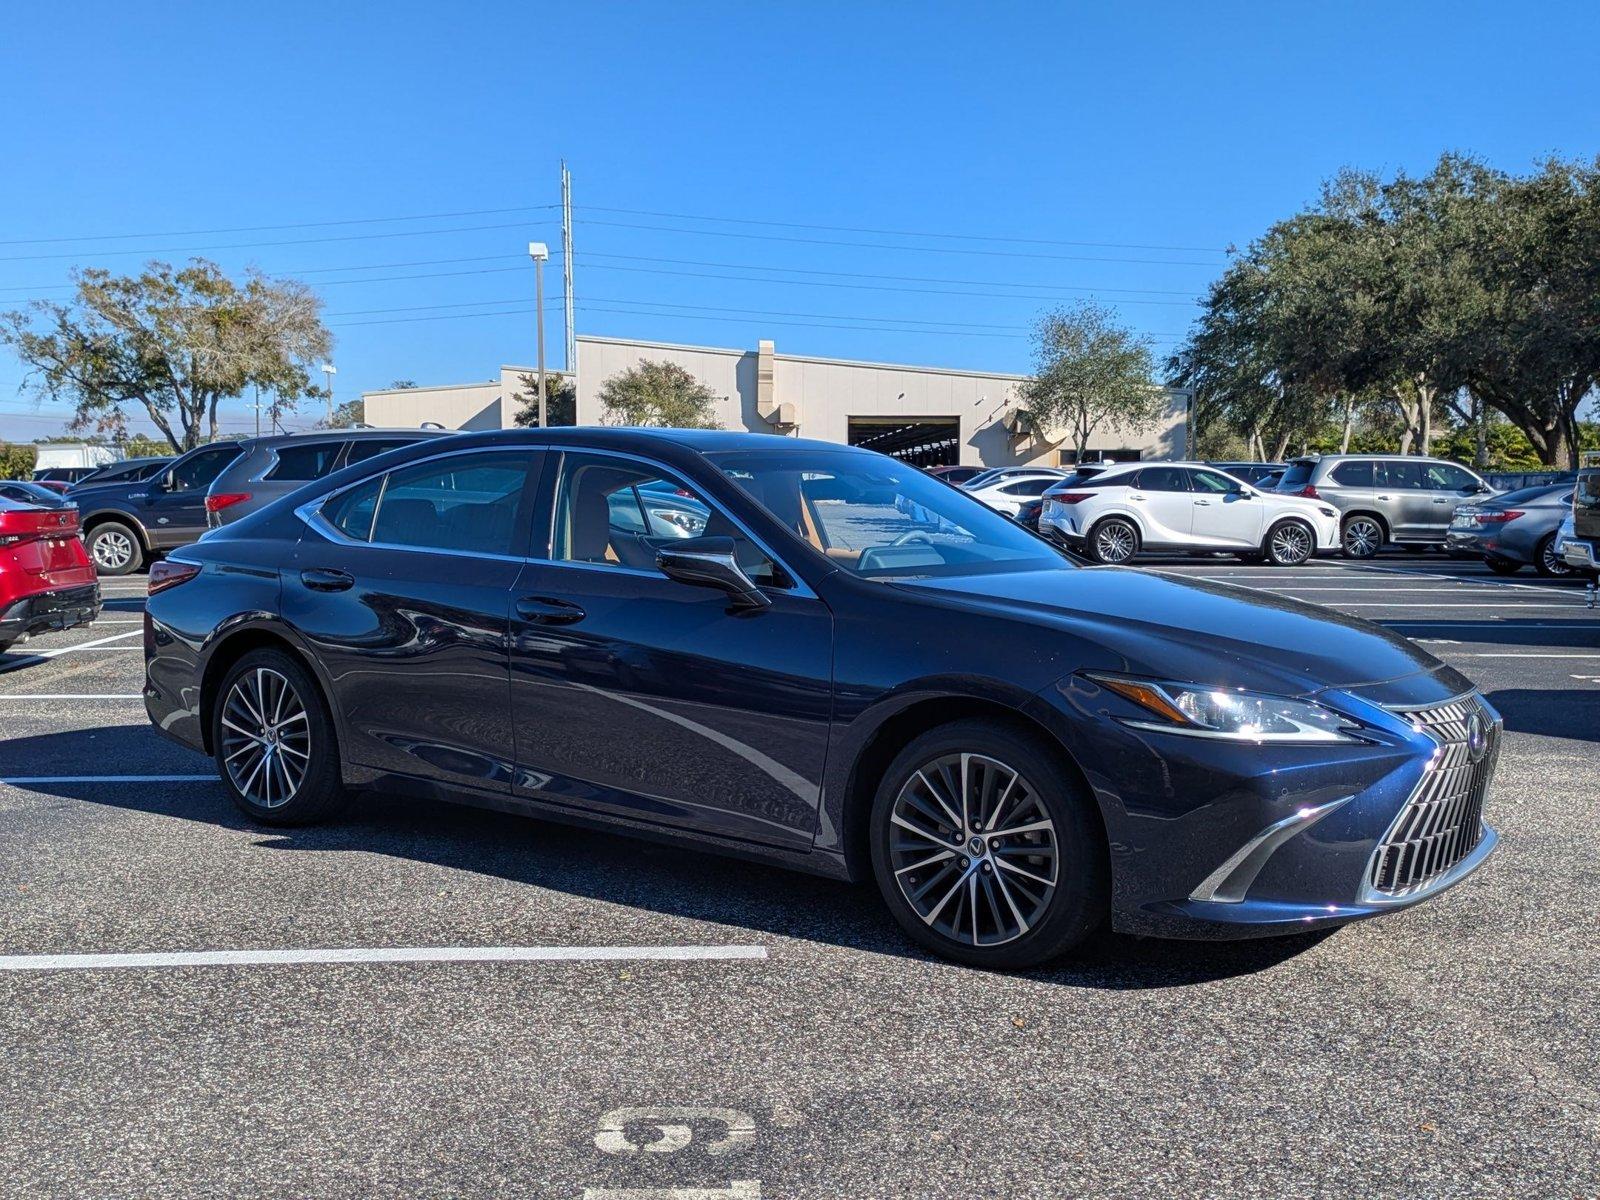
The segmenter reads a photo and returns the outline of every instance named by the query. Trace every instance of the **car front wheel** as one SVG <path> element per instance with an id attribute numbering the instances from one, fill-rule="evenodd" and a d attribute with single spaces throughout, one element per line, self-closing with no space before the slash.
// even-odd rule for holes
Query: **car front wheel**
<path id="1" fill-rule="evenodd" d="M 1382 526 L 1374 517 L 1358 516 L 1345 520 L 1342 531 L 1342 549 L 1345 556 L 1354 559 L 1367 559 L 1376 555 L 1384 543 L 1385 538 Z"/>
<path id="2" fill-rule="evenodd" d="M 95 526 L 87 536 L 86 547 L 99 575 L 124 576 L 137 569 L 142 560 L 142 548 L 136 533 L 128 526 L 116 521 L 108 521 Z"/>
<path id="3" fill-rule="evenodd" d="M 219 771 L 234 803 L 253 820 L 272 825 L 295 825 L 315 822 L 332 814 L 344 801 L 336 738 L 331 718 L 308 671 L 286 652 L 270 648 L 248 652 L 225 675 L 212 711 L 212 744 Z"/>
<path id="4" fill-rule="evenodd" d="M 1309 560 L 1315 552 L 1316 541 L 1314 531 L 1301 521 L 1287 520 L 1275 525 L 1268 533 L 1264 547 L 1267 561 L 1276 566 L 1298 566 Z"/>
<path id="5" fill-rule="evenodd" d="M 895 758 L 877 789 L 871 820 L 872 861 L 879 888 L 896 920 L 913 940 L 941 956 L 982 967 L 1014 970 L 1042 963 L 1079 945 L 1102 923 L 1107 909 L 1107 873 L 1104 837 L 1090 798 L 1062 762 L 1035 739 L 1001 722 L 976 719 L 954 722 L 919 736 Z"/>

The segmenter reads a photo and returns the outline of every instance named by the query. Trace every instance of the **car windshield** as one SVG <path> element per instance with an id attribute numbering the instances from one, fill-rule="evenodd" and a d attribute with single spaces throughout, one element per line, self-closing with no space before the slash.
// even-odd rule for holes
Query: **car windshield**
<path id="1" fill-rule="evenodd" d="M 715 454 L 709 458 L 765 509 L 838 566 L 864 578 L 924 577 L 1066 568 L 1070 562 L 1037 537 L 975 499 L 940 484 L 915 467 L 883 456 L 861 451 L 774 450 Z"/>

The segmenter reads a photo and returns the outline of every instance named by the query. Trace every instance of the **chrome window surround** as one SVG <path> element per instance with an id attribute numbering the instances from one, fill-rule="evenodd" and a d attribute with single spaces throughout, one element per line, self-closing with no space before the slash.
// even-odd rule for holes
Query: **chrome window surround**
<path id="1" fill-rule="evenodd" d="M 509 555 L 404 545 L 351 538 L 322 515 L 321 509 L 334 499 L 371 481 L 370 475 L 315 498 L 295 508 L 295 515 L 304 523 L 335 543 L 399 551 L 448 554 L 459 557 L 537 563 L 553 566 L 583 568 L 655 579 L 667 578 L 659 572 L 618 565 L 584 563 L 531 554 Z M 663 477 L 687 486 L 675 470 L 645 456 L 595 448 L 535 445 L 457 448 L 411 461 L 383 473 L 383 480 L 375 507 L 372 528 L 376 528 L 377 511 L 387 490 L 388 477 L 394 469 L 407 469 L 445 458 L 488 453 L 542 453 L 560 456 L 560 472 L 555 479 L 558 487 L 564 475 L 566 454 L 575 453 L 598 455 L 642 464 L 662 473 Z M 787 588 L 766 584 L 758 585 L 784 595 L 816 599 L 816 594 L 797 573 L 742 521 L 719 505 L 696 492 L 696 496 L 743 532 L 762 551 L 795 582 Z M 551 503 L 550 528 L 546 530 L 546 544 L 553 547 L 555 505 Z"/>

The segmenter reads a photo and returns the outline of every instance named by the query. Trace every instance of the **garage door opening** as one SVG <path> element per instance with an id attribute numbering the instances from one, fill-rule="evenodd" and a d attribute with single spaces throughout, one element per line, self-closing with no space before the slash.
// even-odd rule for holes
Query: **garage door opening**
<path id="1" fill-rule="evenodd" d="M 847 424 L 848 445 L 863 447 L 901 459 L 919 467 L 957 465 L 960 460 L 960 418 L 849 417 Z"/>

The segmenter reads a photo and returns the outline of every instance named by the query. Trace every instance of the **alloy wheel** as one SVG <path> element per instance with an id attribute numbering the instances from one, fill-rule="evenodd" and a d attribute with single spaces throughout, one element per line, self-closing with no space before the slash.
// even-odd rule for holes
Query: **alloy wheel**
<path id="1" fill-rule="evenodd" d="M 135 550 L 132 540 L 120 530 L 110 529 L 102 532 L 93 538 L 91 549 L 96 566 L 108 572 L 120 570 L 128 566 L 134 556 Z"/>
<path id="2" fill-rule="evenodd" d="M 1002 945 L 1026 934 L 1045 917 L 1057 884 L 1058 860 L 1055 826 L 1039 795 L 1017 771 L 996 759 L 976 753 L 945 754 L 922 765 L 902 786 L 891 811 L 888 850 L 895 881 L 905 901 L 929 928 L 958 943 L 978 947 Z"/>
<path id="3" fill-rule="evenodd" d="M 1343 536 L 1344 549 L 1351 557 L 1364 558 L 1374 556 L 1381 547 L 1383 539 L 1382 530 L 1374 520 L 1362 517 L 1353 519 L 1345 525 Z"/>
<path id="4" fill-rule="evenodd" d="M 1095 534 L 1094 543 L 1097 558 L 1104 563 L 1121 563 L 1132 557 L 1135 549 L 1135 539 L 1132 530 L 1121 522 L 1110 522 L 1098 529 Z"/>
<path id="5" fill-rule="evenodd" d="M 1292 522 L 1282 525 L 1273 531 L 1270 544 L 1273 558 L 1276 562 L 1286 565 L 1298 565 L 1310 557 L 1312 550 L 1310 536 L 1303 526 Z"/>
<path id="6" fill-rule="evenodd" d="M 1562 557 L 1556 553 L 1556 541 L 1555 537 L 1548 537 L 1542 544 L 1540 548 L 1540 562 L 1543 573 L 1550 577 L 1565 577 L 1572 574 L 1574 569 L 1568 565 Z"/>
<path id="7" fill-rule="evenodd" d="M 288 678 L 271 668 L 259 667 L 240 676 L 229 691 L 221 716 L 223 761 L 233 784 L 250 803 L 268 809 L 279 808 L 298 795 L 310 764 L 311 742 L 307 710 Z"/>

